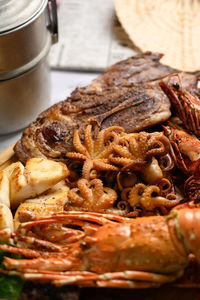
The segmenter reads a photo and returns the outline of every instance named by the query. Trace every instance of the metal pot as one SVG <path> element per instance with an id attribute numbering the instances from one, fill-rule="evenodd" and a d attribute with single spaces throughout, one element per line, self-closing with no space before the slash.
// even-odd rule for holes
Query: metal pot
<path id="1" fill-rule="evenodd" d="M 36 117 L 38 113 L 45 109 L 50 103 L 50 75 L 47 58 L 51 44 L 57 41 L 57 22 L 56 5 L 55 0 L 22 0 L 18 1 L 14 0 L 0 0 L 0 134 L 6 134 L 23 128 Z"/>

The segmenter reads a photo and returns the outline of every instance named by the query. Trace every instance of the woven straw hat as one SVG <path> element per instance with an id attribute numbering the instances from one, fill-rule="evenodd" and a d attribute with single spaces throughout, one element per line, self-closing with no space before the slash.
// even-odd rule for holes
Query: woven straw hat
<path id="1" fill-rule="evenodd" d="M 200 0 L 115 0 L 115 7 L 117 15 L 122 25 L 135 45 L 140 48 L 141 51 L 153 51 L 165 54 L 162 60 L 162 62 L 175 68 L 187 71 L 191 71 L 200 70 Z"/>

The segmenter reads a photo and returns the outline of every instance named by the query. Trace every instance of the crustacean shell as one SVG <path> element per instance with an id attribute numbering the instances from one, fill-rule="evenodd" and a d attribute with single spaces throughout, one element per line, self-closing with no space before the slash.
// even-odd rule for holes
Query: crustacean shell
<path id="1" fill-rule="evenodd" d="M 143 51 L 158 51 L 164 54 L 161 62 L 166 64 L 185 71 L 194 71 L 200 68 L 199 54 L 200 42 L 200 2 L 197 0 L 192 1 L 188 0 L 166 0 L 158 1 L 144 0 L 140 1 L 136 0 L 115 0 L 115 7 L 117 15 L 122 25 L 135 45 Z"/>

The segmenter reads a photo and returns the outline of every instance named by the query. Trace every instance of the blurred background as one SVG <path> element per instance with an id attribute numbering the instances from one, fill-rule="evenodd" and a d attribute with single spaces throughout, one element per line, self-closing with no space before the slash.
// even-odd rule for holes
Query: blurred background
<path id="1" fill-rule="evenodd" d="M 119 22 L 115 12 L 114 0 L 60 0 L 58 6 L 59 36 L 59 43 L 52 47 L 50 58 L 51 67 L 55 69 L 91 71 L 102 71 L 109 66 L 118 61 L 126 58 L 136 53 L 133 45 Z"/>

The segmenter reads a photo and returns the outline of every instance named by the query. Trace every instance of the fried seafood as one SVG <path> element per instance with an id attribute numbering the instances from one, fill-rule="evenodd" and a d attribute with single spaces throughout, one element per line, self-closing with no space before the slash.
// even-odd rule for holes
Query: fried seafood
<path id="1" fill-rule="evenodd" d="M 188 133 L 180 127 L 178 128 L 169 124 L 167 125 L 169 126 L 163 127 L 166 135 L 169 139 L 171 144 L 171 155 L 174 162 L 179 169 L 187 176 L 184 183 L 184 190 L 185 194 L 190 200 L 194 200 L 197 204 L 199 199 L 200 191 L 200 184 L 199 180 L 200 170 L 200 143 L 199 139 L 192 135 Z"/>
<path id="2" fill-rule="evenodd" d="M 158 186 L 154 185 L 147 186 L 143 183 L 139 183 L 134 186 L 128 191 L 125 192 L 129 192 L 127 200 L 133 209 L 139 205 L 142 209 L 143 208 L 148 211 L 152 211 L 156 208 L 161 207 L 173 207 L 178 204 L 180 203 L 180 199 L 176 199 L 176 197 L 174 194 L 168 194 L 165 199 L 165 197 L 161 196 L 161 190 Z M 174 198 L 173 200 L 172 195 L 174 195 L 175 200 Z M 171 199 L 167 199 L 168 195 Z"/>
<path id="3" fill-rule="evenodd" d="M 151 161 L 144 166 L 144 168 L 140 170 L 141 175 L 144 181 L 148 183 L 149 184 L 155 184 L 159 182 L 163 177 L 163 171 L 158 161 L 154 156 Z"/>
<path id="4" fill-rule="evenodd" d="M 133 217 L 139 206 L 141 210 L 140 215 L 145 215 L 145 212 L 153 212 L 155 208 L 159 208 L 161 214 L 169 212 L 165 209 L 176 205 L 180 202 L 181 197 L 177 198 L 174 190 L 172 191 L 171 184 L 166 177 L 174 165 L 169 153 L 170 149 L 170 144 L 168 138 L 161 132 L 148 133 L 144 132 L 129 134 L 125 133 L 123 129 L 119 127 L 111 127 L 99 131 L 97 135 L 92 134 L 92 128 L 89 124 L 84 131 L 83 136 L 80 131 L 75 131 L 73 144 L 76 151 L 67 153 L 67 157 L 71 160 L 79 161 L 83 161 L 81 176 L 77 181 L 76 185 L 68 193 L 68 201 L 65 206 L 66 210 L 83 210 L 101 212 L 112 212 L 121 215 L 126 215 L 131 213 Z"/>
<path id="5" fill-rule="evenodd" d="M 167 217 L 156 216 L 137 218 L 133 220 L 113 215 L 105 214 L 78 212 L 71 212 L 53 216 L 48 218 L 21 224 L 16 233 L 7 234 L 7 239 L 11 240 L 13 246 L 0 245 L 0 249 L 9 252 L 23 254 L 25 258 L 20 260 L 5 257 L 3 262 L 5 269 L 0 269 L 1 273 L 16 275 L 27 280 L 43 280 L 59 286 L 70 284 L 105 287 L 134 288 L 158 287 L 162 284 L 175 281 L 183 275 L 185 268 L 189 265 L 191 253 L 199 264 L 200 259 L 199 254 L 199 227 L 200 209 L 183 209 L 174 212 Z M 56 241 L 49 241 L 51 229 L 58 233 Z M 24 247 L 15 248 L 22 240 Z M 1 230 L 0 235 L 5 238 L 5 232 Z M 35 237 L 30 237 L 33 232 Z M 39 238 L 41 233 L 44 238 Z M 43 250 L 40 249 L 43 244 Z"/>
<path id="6" fill-rule="evenodd" d="M 195 175 L 199 176 L 200 174 L 200 143 L 199 139 L 183 130 L 184 129 L 176 128 L 176 127 L 169 124 L 167 127 L 163 127 L 166 135 L 169 139 L 172 146 L 171 149 L 171 154 L 173 159 L 176 164 L 181 170 L 187 174 L 191 175 Z"/>
<path id="7" fill-rule="evenodd" d="M 84 140 L 82 144 L 80 139 L 81 131 L 75 130 L 74 134 L 73 143 L 76 152 L 68 152 L 66 156 L 72 159 L 84 161 L 82 172 L 82 177 L 86 179 L 90 179 L 90 173 L 93 168 L 100 171 L 118 171 L 120 167 L 125 170 L 140 171 L 149 164 L 154 157 L 152 169 L 157 169 L 158 162 L 155 160 L 154 156 L 158 157 L 162 157 L 168 153 L 170 144 L 169 141 L 162 132 L 146 133 L 148 132 L 141 132 L 133 134 L 125 134 L 123 128 L 115 126 L 102 130 L 98 133 L 97 137 L 92 139 L 91 132 L 91 125 L 88 125 L 84 132 Z M 113 165 L 119 165 L 117 167 Z"/>
<path id="8" fill-rule="evenodd" d="M 177 166 L 186 176 L 184 186 L 185 195 L 196 204 L 198 205 L 200 192 L 199 178 L 200 172 L 199 164 L 200 160 L 200 142 L 198 138 L 193 135 L 200 136 L 200 130 L 199 124 L 200 120 L 200 109 L 199 90 L 193 89 L 188 89 L 186 90 L 183 84 L 182 79 L 179 74 L 171 74 L 166 82 L 160 81 L 160 86 L 171 102 L 172 106 L 174 109 L 174 113 L 177 117 L 174 124 L 169 123 L 167 127 L 164 127 L 165 134 L 169 138 L 171 145 L 171 154 L 174 161 Z M 189 133 L 185 130 L 191 131 Z"/>
<path id="9" fill-rule="evenodd" d="M 142 132 L 132 134 L 125 134 L 120 140 L 119 145 L 113 145 L 113 153 L 111 153 L 109 157 L 109 161 L 117 165 L 121 165 L 123 167 L 122 170 L 133 170 L 139 171 L 143 169 L 154 156 L 162 156 L 169 151 L 169 142 L 166 138 L 163 133 L 156 132 L 152 133 Z"/>
<path id="10" fill-rule="evenodd" d="M 0 245 L 1 250 L 22 254 L 25 258 L 20 261 L 6 257 L 4 261 L 5 269 L 0 271 L 6 274 L 18 275 L 25 279 L 48 281 L 57 285 L 74 284 L 90 286 L 141 288 L 159 286 L 164 283 L 172 282 L 182 276 L 192 257 L 199 263 L 199 239 L 198 226 L 200 211 L 194 207 L 200 207 L 200 182 L 199 177 L 200 143 L 197 138 L 171 122 L 163 126 L 149 127 L 168 119 L 171 115 L 169 101 L 177 111 L 179 125 L 183 125 L 196 135 L 200 133 L 197 78 L 195 74 L 180 73 L 175 75 L 165 76 L 175 70 L 159 64 L 158 57 L 149 53 L 132 58 L 111 67 L 88 86 L 76 89 L 69 98 L 44 112 L 24 131 L 22 139 L 18 142 L 15 150 L 20 160 L 24 162 L 31 156 L 39 157 L 28 161 L 25 167 L 19 161 L 0 172 L 0 239 L 12 245 Z M 14 219 L 9 209 L 10 200 L 13 208 L 17 208 Z M 64 161 L 67 165 L 59 163 L 52 160 Z M 159 77 L 163 80 L 159 86 Z M 45 160 L 48 156 L 52 161 Z M 148 132 L 143 130 L 148 127 Z"/>
<path id="11" fill-rule="evenodd" d="M 119 137 L 117 134 L 117 131 L 124 131 L 122 127 L 116 126 L 110 127 L 106 129 L 100 131 L 96 137 L 92 133 L 92 126 L 88 125 L 84 131 L 84 139 L 82 143 L 80 138 L 81 132 L 77 130 L 74 131 L 73 141 L 73 145 L 76 152 L 68 152 L 66 155 L 67 157 L 72 159 L 84 161 L 82 171 L 82 178 L 89 180 L 93 175 L 94 177 L 94 172 L 91 174 L 93 170 L 100 171 L 118 171 L 118 168 L 109 163 L 109 159 L 108 159 L 110 155 L 113 151 L 113 144 L 118 143 Z M 113 140 L 111 144 L 108 144 L 108 138 L 112 133 Z"/>
<path id="12" fill-rule="evenodd" d="M 118 187 L 119 191 L 121 191 L 126 188 L 134 186 L 137 182 L 138 180 L 137 175 L 133 172 L 126 171 L 124 172 L 118 172 L 117 177 L 116 175 L 117 185 L 117 189 Z"/>
<path id="13" fill-rule="evenodd" d="M 85 179 L 79 179 L 77 182 L 77 188 L 74 188 L 69 191 L 68 196 L 69 202 L 66 203 L 65 208 L 67 210 L 83 210 L 85 209 L 89 211 L 100 211 L 105 212 L 108 208 L 110 213 L 113 208 L 114 204 L 117 199 L 117 195 L 116 191 L 110 188 L 106 187 L 103 186 L 103 182 L 99 179 L 94 179 L 90 181 L 89 181 Z"/>
<path id="14" fill-rule="evenodd" d="M 193 93 L 193 94 L 187 91 L 183 88 L 180 76 L 178 74 L 174 74 L 176 75 L 169 76 L 168 83 L 162 81 L 161 80 L 160 85 L 162 89 L 171 101 L 172 105 L 175 109 L 175 112 L 183 123 L 185 127 L 199 137 L 200 135 L 200 99 L 198 98 L 199 94 L 200 93 Z M 172 83 L 169 82 L 171 79 Z"/>
<path id="15" fill-rule="evenodd" d="M 149 128 L 170 118 L 170 100 L 179 117 L 178 122 L 198 136 L 200 130 L 200 126 L 197 78 L 195 74 L 181 73 L 165 77 L 175 71 L 158 63 L 159 56 L 148 53 L 127 60 L 111 67 L 88 86 L 76 89 L 68 99 L 55 105 L 41 114 L 24 132 L 22 137 L 14 149 L 22 163 L 32 156 L 39 157 L 28 161 L 25 168 L 19 161 L 0 172 L 0 209 L 2 213 L 0 220 L 0 238 L 14 246 L 0 245 L 0 249 L 21 254 L 28 258 L 20 261 L 8 258 L 4 259 L 5 273 L 18 275 L 24 278 L 50 281 L 57 285 L 76 284 L 95 286 L 140 288 L 156 286 L 175 280 L 184 274 L 184 269 L 189 263 L 191 253 L 199 262 L 198 243 L 198 235 L 199 210 L 180 210 L 185 207 L 192 208 L 199 206 L 200 190 L 199 172 L 200 150 L 200 142 L 196 137 L 171 124 L 165 125 L 163 133 L 160 126 Z M 14 233 L 10 232 L 13 228 L 13 218 L 9 209 L 10 201 L 13 208 L 18 208 L 14 217 Z M 52 160 L 64 161 L 68 166 L 58 163 Z M 45 157 L 53 159 L 48 162 Z"/>

